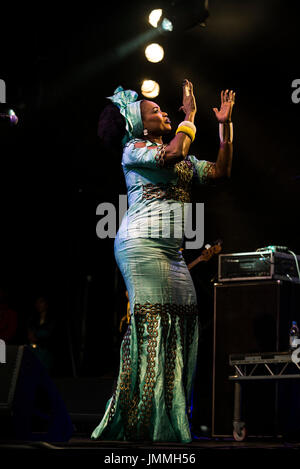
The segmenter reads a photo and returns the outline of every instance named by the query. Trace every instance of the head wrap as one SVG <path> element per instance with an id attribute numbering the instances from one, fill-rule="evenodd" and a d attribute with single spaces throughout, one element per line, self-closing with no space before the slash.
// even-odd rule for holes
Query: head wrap
<path id="1" fill-rule="evenodd" d="M 113 96 L 107 97 L 120 109 L 120 113 L 121 113 L 125 119 L 126 125 L 126 133 L 122 141 L 123 145 L 132 138 L 136 138 L 142 136 L 143 132 L 143 125 L 142 121 L 140 105 L 141 101 L 137 101 L 138 94 L 134 91 L 130 90 L 124 90 L 122 86 L 119 86 L 114 92 Z"/>

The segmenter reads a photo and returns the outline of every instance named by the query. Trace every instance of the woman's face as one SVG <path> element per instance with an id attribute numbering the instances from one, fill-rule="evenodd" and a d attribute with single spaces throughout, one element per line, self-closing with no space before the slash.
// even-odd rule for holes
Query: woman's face
<path id="1" fill-rule="evenodd" d="M 162 111 L 159 106 L 155 103 L 144 99 L 141 103 L 141 110 L 142 118 L 144 129 L 147 129 L 149 135 L 157 136 L 161 136 L 171 131 L 171 122 L 169 118 L 167 113 Z"/>

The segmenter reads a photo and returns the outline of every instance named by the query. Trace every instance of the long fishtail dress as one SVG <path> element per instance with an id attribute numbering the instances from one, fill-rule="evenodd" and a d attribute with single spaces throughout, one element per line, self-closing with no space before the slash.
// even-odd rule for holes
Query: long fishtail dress
<path id="1" fill-rule="evenodd" d="M 190 186 L 193 179 L 203 184 L 214 164 L 191 156 L 171 167 L 162 166 L 165 146 L 134 138 L 124 148 L 122 162 L 128 193 L 128 209 L 123 219 L 114 243 L 115 258 L 125 281 L 130 303 L 130 322 L 121 344 L 119 374 L 115 391 L 107 403 L 104 416 L 91 435 L 92 439 L 144 441 L 175 441 L 186 443 L 192 441 L 188 417 L 197 357 L 198 333 L 198 307 L 194 285 L 180 249 L 184 237 L 180 231 L 185 203 L 190 201 Z M 170 228 L 164 236 L 161 226 Z M 165 220 L 172 223 L 163 225 Z"/>

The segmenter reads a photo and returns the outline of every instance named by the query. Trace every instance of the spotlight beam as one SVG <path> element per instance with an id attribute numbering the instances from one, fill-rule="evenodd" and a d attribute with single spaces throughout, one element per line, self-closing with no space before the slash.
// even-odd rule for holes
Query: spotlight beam
<path id="1" fill-rule="evenodd" d="M 104 56 L 100 57 L 98 56 L 79 67 L 74 68 L 60 79 L 58 82 L 52 83 L 54 82 L 49 83 L 49 87 L 56 90 L 60 89 L 64 96 L 68 93 L 70 93 L 83 82 L 89 79 L 91 76 L 96 75 L 106 69 L 128 56 L 162 33 L 158 30 L 153 28 L 126 42 L 108 51 Z M 54 99 L 52 93 L 47 107 L 52 107 L 55 103 L 56 92 Z"/>

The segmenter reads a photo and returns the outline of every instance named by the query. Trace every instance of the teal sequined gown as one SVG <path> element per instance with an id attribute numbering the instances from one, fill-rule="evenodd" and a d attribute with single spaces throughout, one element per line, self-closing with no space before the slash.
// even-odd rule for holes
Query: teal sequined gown
<path id="1" fill-rule="evenodd" d="M 129 296 L 131 319 L 121 345 L 119 374 L 116 388 L 106 407 L 104 417 L 91 435 L 91 439 L 122 440 L 137 441 L 141 440 L 190 442 L 191 438 L 188 417 L 197 357 L 198 333 L 198 310 L 195 289 L 188 269 L 181 253 L 182 235 L 175 230 L 182 224 L 184 203 L 190 201 L 190 186 L 193 179 L 204 184 L 213 164 L 190 156 L 170 168 L 162 165 L 165 146 L 134 138 L 124 148 L 122 162 L 128 193 L 128 208 L 115 239 L 114 247 L 116 260 L 124 279 Z M 171 219 L 170 236 L 162 236 L 162 221 Z M 170 211 L 174 202 L 181 210 Z"/>

